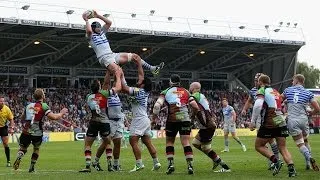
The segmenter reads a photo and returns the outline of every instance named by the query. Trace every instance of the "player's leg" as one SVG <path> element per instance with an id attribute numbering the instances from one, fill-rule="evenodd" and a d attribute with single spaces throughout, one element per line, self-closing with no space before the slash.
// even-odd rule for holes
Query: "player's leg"
<path id="1" fill-rule="evenodd" d="M 29 172 L 34 172 L 35 165 L 39 157 L 39 153 L 40 147 L 42 143 L 42 136 L 31 136 L 31 138 L 33 146 L 33 153 L 31 157 L 31 161 L 29 169 Z"/>
<path id="2" fill-rule="evenodd" d="M 229 137 L 228 139 L 229 131 L 229 125 L 228 124 L 224 124 L 224 129 L 223 127 L 224 135 L 224 142 L 225 146 L 224 150 L 220 151 L 223 152 L 229 152 Z"/>
<path id="3" fill-rule="evenodd" d="M 113 165 L 113 169 L 116 171 L 120 171 L 121 169 L 120 162 L 119 162 L 121 146 L 121 142 L 123 137 L 124 127 L 124 120 L 122 119 L 118 121 L 111 121 L 110 125 L 111 127 L 111 136 L 113 143 L 113 160 L 114 158 Z"/>
<path id="4" fill-rule="evenodd" d="M 288 171 L 289 177 L 293 177 L 296 176 L 296 172 L 292 158 L 291 154 L 288 150 L 286 146 L 286 138 L 284 137 L 277 137 L 276 139 L 278 146 L 279 149 L 282 156 L 288 167 Z"/>
<path id="5" fill-rule="evenodd" d="M 142 139 L 143 144 L 145 144 L 153 160 L 153 166 L 152 170 L 154 170 L 152 171 L 160 169 L 161 165 L 159 162 L 157 155 L 157 152 L 155 146 L 152 144 L 150 135 L 149 134 L 151 133 L 148 133 L 141 137 L 141 141 Z M 151 131 L 150 129 L 149 131 Z"/>
<path id="6" fill-rule="evenodd" d="M 216 172 L 229 172 L 231 171 L 228 165 L 225 164 L 225 163 L 211 147 L 212 137 L 214 133 L 214 130 L 206 129 L 200 129 L 198 133 L 194 139 L 192 143 L 194 147 L 195 147 L 201 151 L 205 154 L 213 161 L 213 165 L 212 169 L 214 170 L 218 165 L 221 165 L 223 169 L 222 169 Z"/>
<path id="7" fill-rule="evenodd" d="M 91 167 L 90 169 L 91 163 L 91 156 L 92 152 L 91 149 L 92 145 L 98 134 L 99 128 L 99 124 L 98 124 L 95 122 L 90 122 L 88 128 L 84 142 L 84 148 L 85 164 L 85 168 L 79 171 L 80 172 L 91 172 Z"/>
<path id="8" fill-rule="evenodd" d="M 116 63 L 120 65 L 123 65 L 132 61 L 136 63 L 137 65 L 138 61 L 141 61 L 141 63 L 144 69 L 150 70 L 154 75 L 158 74 L 160 70 L 164 67 L 164 63 L 162 62 L 158 65 L 154 66 L 149 64 L 145 61 L 138 55 L 134 53 L 119 53 L 116 57 L 115 59 Z"/>
<path id="9" fill-rule="evenodd" d="M 121 147 L 121 142 L 122 136 L 118 138 L 114 138 L 113 141 L 112 139 L 114 147 L 113 148 L 113 159 L 114 157 L 113 165 L 113 169 L 116 171 L 120 171 L 121 169 L 120 160 L 119 162 L 120 157 Z"/>
<path id="10" fill-rule="evenodd" d="M 142 161 L 141 154 L 141 150 L 139 145 L 139 141 L 140 137 L 144 135 L 143 130 L 145 129 L 143 124 L 142 122 L 141 124 L 139 119 L 133 119 L 131 124 L 130 127 L 130 134 L 129 141 L 136 160 L 136 162 L 135 167 L 129 172 L 133 172 L 138 171 L 144 169 L 144 165 Z"/>
<path id="11" fill-rule="evenodd" d="M 5 153 L 7 161 L 7 167 L 11 167 L 10 156 L 10 149 L 8 143 L 9 139 L 8 134 L 8 128 L 9 127 L 5 126 L 0 128 L 0 132 L 1 138 Z"/>
<path id="12" fill-rule="evenodd" d="M 21 160 L 26 153 L 27 151 L 27 149 L 31 143 L 31 139 L 30 135 L 26 135 L 22 133 L 20 136 L 19 141 L 19 145 L 20 147 L 18 153 L 17 152 L 17 157 L 15 161 L 13 166 L 16 171 L 19 168 Z"/>
<path id="13" fill-rule="evenodd" d="M 179 127 L 177 127 L 180 123 L 167 122 L 166 125 L 166 155 L 168 163 L 167 174 L 170 174 L 174 172 L 175 171 L 174 164 L 174 156 L 175 152 L 174 145 L 176 136 L 178 132 Z"/>
<path id="14" fill-rule="evenodd" d="M 230 131 L 233 138 L 238 144 L 239 142 L 239 144 L 242 148 L 243 151 L 246 152 L 246 147 L 242 142 L 242 140 L 241 142 L 238 136 L 237 138 L 236 132 L 236 128 L 235 124 L 230 127 L 231 128 Z"/>
<path id="15" fill-rule="evenodd" d="M 107 145 L 105 144 L 110 142 L 109 140 L 108 142 L 101 140 L 98 141 L 102 141 L 101 142 L 97 150 L 95 159 L 92 163 L 92 166 L 98 171 L 103 171 L 103 170 L 100 165 L 100 162 L 99 161 L 106 148 Z"/>
<path id="16" fill-rule="evenodd" d="M 279 158 L 279 150 L 276 142 L 274 138 L 272 139 L 270 139 L 269 144 L 271 149 L 273 153 L 276 157 L 278 160 Z M 269 159 L 267 159 L 268 163 L 268 170 L 272 170 L 274 165 Z"/>
<path id="17" fill-rule="evenodd" d="M 304 143 L 307 148 L 308 149 L 311 156 L 309 163 L 308 161 L 307 164 L 306 169 L 308 169 L 308 165 L 310 168 L 310 164 L 312 166 L 313 170 L 318 171 L 319 171 L 319 169 L 318 165 L 317 165 L 315 160 L 312 156 L 311 149 L 311 147 L 308 140 L 309 135 L 310 131 L 309 122 L 306 122 L 303 127 L 302 136 L 303 134 Z"/>
<path id="18" fill-rule="evenodd" d="M 180 130 L 179 128 L 180 140 L 182 145 L 184 149 L 185 158 L 186 158 L 188 174 L 192 174 L 194 173 L 193 166 L 193 153 L 192 148 L 190 144 L 190 139 L 191 127 L 191 123 L 188 121 L 180 123 L 181 125 Z"/>

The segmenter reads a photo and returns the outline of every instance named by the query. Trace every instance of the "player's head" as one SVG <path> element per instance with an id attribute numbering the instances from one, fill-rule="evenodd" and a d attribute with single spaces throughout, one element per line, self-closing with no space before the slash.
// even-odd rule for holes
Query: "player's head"
<path id="1" fill-rule="evenodd" d="M 222 104 L 225 108 L 228 104 L 228 100 L 225 98 L 223 98 L 222 100 Z"/>
<path id="2" fill-rule="evenodd" d="M 40 101 L 44 99 L 45 98 L 45 94 L 43 90 L 43 89 L 38 88 L 34 91 L 34 95 L 33 96 L 36 101 Z"/>
<path id="3" fill-rule="evenodd" d="M 152 89 L 152 82 L 150 78 L 146 77 L 144 77 L 144 79 L 141 84 L 137 84 L 139 88 L 143 88 L 145 91 L 150 92 Z"/>
<path id="4" fill-rule="evenodd" d="M 170 86 L 180 86 L 180 81 L 181 83 L 180 76 L 177 74 L 172 74 L 170 78 L 170 83 L 169 81 Z"/>
<path id="5" fill-rule="evenodd" d="M 298 84 L 303 85 L 305 81 L 305 79 L 304 75 L 300 74 L 297 74 L 293 76 L 293 80 L 292 83 L 293 85 L 297 85 Z"/>
<path id="6" fill-rule="evenodd" d="M 271 81 L 269 76 L 267 75 L 261 75 L 258 80 L 258 82 L 259 86 L 263 86 L 270 85 Z"/>
<path id="7" fill-rule="evenodd" d="M 259 86 L 258 81 L 259 77 L 264 74 L 262 73 L 257 73 L 254 78 L 254 86 L 257 87 Z"/>
<path id="8" fill-rule="evenodd" d="M 94 92 L 94 94 L 98 93 L 101 88 L 101 85 L 99 80 L 94 80 L 90 87 L 90 88 L 93 94 Z"/>
<path id="9" fill-rule="evenodd" d="M 190 84 L 189 90 L 191 93 L 200 92 L 201 88 L 201 84 L 198 82 L 194 82 Z"/>
<path id="10" fill-rule="evenodd" d="M 5 99 L 4 96 L 0 96 L 0 109 L 2 109 L 5 103 Z"/>
<path id="11" fill-rule="evenodd" d="M 101 24 L 99 22 L 95 21 L 91 23 L 91 27 L 93 31 L 93 32 L 98 33 L 102 32 L 101 31 Z"/>

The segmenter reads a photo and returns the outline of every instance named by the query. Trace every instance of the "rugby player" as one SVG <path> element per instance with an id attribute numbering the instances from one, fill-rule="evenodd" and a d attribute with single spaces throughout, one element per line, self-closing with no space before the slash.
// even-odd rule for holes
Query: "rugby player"
<path id="1" fill-rule="evenodd" d="M 104 142 L 101 144 L 108 144 L 108 136 L 110 133 L 110 126 L 109 121 L 107 115 L 107 98 L 121 91 L 121 79 L 123 71 L 120 69 L 115 72 L 116 81 L 115 79 L 115 86 L 111 89 L 107 89 L 105 84 L 101 90 L 101 85 L 99 81 L 95 80 L 91 85 L 91 93 L 87 95 L 87 103 L 91 111 L 92 115 L 88 127 L 86 134 L 84 148 L 84 152 L 86 164 L 85 168 L 78 172 L 92 172 L 90 167 L 91 163 L 91 147 L 99 132 L 101 137 Z M 106 82 L 106 77 L 105 80 Z"/>
<path id="2" fill-rule="evenodd" d="M 58 113 L 56 114 L 51 111 L 48 105 L 44 103 L 45 97 L 45 92 L 41 89 L 36 89 L 33 96 L 35 100 L 35 102 L 28 104 L 25 109 L 23 113 L 21 118 L 22 126 L 22 132 L 20 136 L 19 141 L 20 148 L 17 154 L 17 157 L 14 163 L 14 169 L 16 170 L 19 168 L 22 157 L 25 155 L 30 144 L 32 143 L 33 147 L 33 152 L 31 156 L 31 161 L 29 169 L 29 173 L 35 172 L 35 165 L 39 157 L 39 152 L 42 141 L 43 133 L 43 120 L 45 116 L 52 120 L 60 120 L 68 111 L 68 109 L 64 108 Z"/>
<path id="3" fill-rule="evenodd" d="M 174 155 L 175 151 L 174 146 L 176 136 L 179 131 L 180 136 L 180 140 L 183 147 L 185 156 L 187 163 L 187 168 L 188 174 L 194 174 L 193 163 L 193 153 L 192 148 L 190 145 L 191 121 L 188 111 L 188 105 L 191 105 L 193 109 L 197 109 L 197 114 L 199 121 L 203 121 L 202 117 L 201 112 L 195 100 L 191 96 L 189 92 L 185 88 L 181 87 L 180 82 L 180 76 L 176 74 L 172 74 L 170 78 L 170 87 L 163 91 L 162 91 L 153 108 L 153 120 L 154 122 L 160 112 L 162 104 L 166 103 L 168 108 L 168 117 L 166 123 L 166 151 L 168 163 L 167 174 L 171 174 L 175 171 L 174 162 Z"/>
<path id="4" fill-rule="evenodd" d="M 136 64 L 141 61 L 142 66 L 147 69 L 151 70 L 152 73 L 157 75 L 164 65 L 163 61 L 159 66 L 153 66 L 149 64 L 140 58 L 137 54 L 131 53 L 115 53 L 111 50 L 109 42 L 106 36 L 106 34 L 112 23 L 109 19 L 99 14 L 94 10 L 94 17 L 101 19 L 105 24 L 102 28 L 100 23 L 96 21 L 91 23 L 89 23 L 87 15 L 83 13 L 83 18 L 86 23 L 86 36 L 88 39 L 91 46 L 95 52 L 98 60 L 100 64 L 108 69 L 112 73 L 119 69 L 119 65 L 123 65 L 133 60 Z M 143 81 L 140 78 L 138 82 Z"/>
<path id="5" fill-rule="evenodd" d="M 200 126 L 201 126 L 199 131 L 195 137 L 192 142 L 193 146 L 201 151 L 205 154 L 210 158 L 212 159 L 213 163 L 213 171 L 218 165 L 222 166 L 222 169 L 214 172 L 231 172 L 231 170 L 227 164 L 219 157 L 215 151 L 213 151 L 211 145 L 213 136 L 216 128 L 215 119 L 215 115 L 211 112 L 207 98 L 201 93 L 200 92 L 201 88 L 201 84 L 198 82 L 192 82 L 189 88 L 189 92 L 190 92 L 197 103 L 201 111 L 201 112 L 204 116 L 204 120 L 203 122 L 198 119 L 199 123 L 200 121 Z"/>
<path id="6" fill-rule="evenodd" d="M 220 152 L 229 152 L 229 138 L 228 136 L 230 132 L 234 140 L 238 142 L 242 148 L 242 149 L 245 153 L 246 149 L 246 147 L 240 140 L 237 136 L 236 133 L 236 114 L 233 107 L 227 104 L 229 103 L 225 97 L 222 101 L 222 109 L 224 125 L 223 131 L 224 129 L 224 138 L 225 148 Z"/>
<path id="7" fill-rule="evenodd" d="M 288 166 L 288 171 L 289 177 L 293 177 L 297 175 L 292 159 L 291 155 L 286 146 L 286 138 L 289 134 L 283 114 L 281 110 L 281 106 L 282 100 L 281 95 L 274 89 L 270 85 L 271 81 L 268 75 L 261 75 L 258 80 L 259 87 L 260 87 L 257 93 L 257 98 L 253 107 L 252 122 L 256 122 L 260 115 L 261 117 L 261 125 L 258 131 L 257 136 L 255 143 L 255 148 L 257 152 L 269 159 L 274 163 L 273 170 L 273 175 L 278 174 L 283 164 L 273 153 L 268 150 L 265 146 L 271 139 L 275 138 L 277 142 L 277 145 L 283 158 Z"/>
<path id="8" fill-rule="evenodd" d="M 121 169 L 120 163 L 119 161 L 121 144 L 121 140 L 123 136 L 124 126 L 124 114 L 122 111 L 122 105 L 119 97 L 117 93 L 108 97 L 108 103 L 107 114 L 110 121 L 110 130 L 111 128 L 110 135 L 109 134 L 110 139 L 107 144 L 102 143 L 98 149 L 96 155 L 95 161 L 92 164 L 95 169 L 99 171 L 103 171 L 100 165 L 99 160 L 105 149 L 106 152 L 108 168 L 108 171 L 120 171 Z M 110 87 L 110 72 L 107 72 L 106 77 L 105 84 L 106 82 L 106 88 L 109 89 Z M 113 150 L 111 147 L 111 139 L 113 143 Z M 113 167 L 111 161 L 112 159 L 112 154 L 113 156 Z"/>
<path id="9" fill-rule="evenodd" d="M 301 74 L 296 74 L 293 78 L 293 83 L 292 81 L 293 86 L 286 88 L 282 94 L 283 98 L 287 100 L 288 124 L 289 133 L 292 137 L 295 142 L 301 153 L 304 157 L 306 161 L 306 170 L 310 169 L 310 164 L 313 170 L 319 171 L 319 168 L 315 160 L 311 155 L 311 150 L 310 146 L 308 142 L 309 128 L 309 124 L 308 115 L 313 115 L 317 114 L 320 110 L 319 105 L 315 99 L 313 93 L 303 87 L 304 82 L 306 78 Z M 307 104 L 310 103 L 313 108 L 313 111 L 307 112 Z"/>
<path id="10" fill-rule="evenodd" d="M 153 166 L 152 170 L 156 170 L 160 169 L 161 165 L 158 160 L 156 148 L 154 146 L 151 141 L 151 123 L 147 113 L 148 109 L 148 98 L 150 93 L 152 89 L 152 81 L 148 78 L 144 76 L 141 60 L 138 64 L 138 71 L 139 79 L 144 79 L 141 83 L 138 81 L 137 87 L 129 87 L 122 81 L 122 91 L 132 97 L 132 101 L 131 103 L 133 116 L 130 127 L 129 126 L 130 136 L 129 141 L 133 151 L 136 161 L 134 168 L 130 172 L 138 171 L 144 169 L 144 165 L 141 158 L 141 151 L 139 145 L 139 139 L 141 138 L 142 143 L 146 146 L 153 160 Z"/>
<path id="11" fill-rule="evenodd" d="M 256 95 L 259 87 L 258 84 L 258 78 L 262 75 L 264 75 L 261 73 L 257 73 L 254 78 L 254 87 L 249 91 L 249 95 L 247 100 L 245 104 L 241 113 L 244 117 L 246 115 L 249 108 L 253 105 L 255 100 L 256 100 Z M 269 143 L 271 149 L 277 158 L 279 158 L 279 150 L 276 143 L 275 139 L 272 139 Z M 250 122 L 250 123 L 249 127 L 252 132 L 255 129 L 259 129 L 261 125 L 261 117 L 259 116 L 257 120 L 257 122 Z M 272 168 L 273 164 L 268 158 L 268 162 L 269 170 L 273 169 Z"/>

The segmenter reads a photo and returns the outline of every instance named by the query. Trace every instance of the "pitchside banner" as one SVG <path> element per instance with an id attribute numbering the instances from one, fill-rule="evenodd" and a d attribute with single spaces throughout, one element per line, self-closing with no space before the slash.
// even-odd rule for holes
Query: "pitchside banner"
<path id="1" fill-rule="evenodd" d="M 44 132 L 43 134 L 42 141 L 45 142 L 49 142 L 66 141 L 74 141 L 74 133 L 72 132 Z M 12 134 L 9 134 L 9 143 L 19 143 L 19 141 L 20 133 L 16 133 Z"/>

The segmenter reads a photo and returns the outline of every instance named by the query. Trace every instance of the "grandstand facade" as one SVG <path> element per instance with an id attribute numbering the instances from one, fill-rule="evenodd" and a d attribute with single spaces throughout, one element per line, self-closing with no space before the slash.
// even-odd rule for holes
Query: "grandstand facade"
<path id="1" fill-rule="evenodd" d="M 157 64 L 163 61 L 167 64 L 160 75 L 152 78 L 156 84 L 166 85 L 171 74 L 178 73 L 182 78 L 184 84 L 186 85 L 195 80 L 200 81 L 204 86 L 212 89 L 221 88 L 232 90 L 240 87 L 245 89 L 252 86 L 252 79 L 255 73 L 262 72 L 271 76 L 273 85 L 281 90 L 288 86 L 295 71 L 297 51 L 305 44 L 301 30 L 297 28 L 288 28 L 269 25 L 252 25 L 208 20 L 167 17 L 158 17 L 151 15 L 144 15 L 114 12 L 108 12 L 107 16 L 114 22 L 107 36 L 114 52 L 135 52 L 148 62 L 152 64 Z M 10 85 L 22 82 L 30 87 L 44 87 L 49 84 L 61 87 L 86 84 L 93 78 L 103 78 L 105 71 L 99 64 L 92 49 L 88 47 L 88 43 L 85 38 L 84 26 L 81 15 L 86 9 L 75 9 L 71 14 L 61 10 L 50 11 L 46 12 L 56 19 L 31 15 L 43 11 L 40 4 L 31 4 L 27 10 L 21 9 L 23 4 L 16 3 L 12 4 L 6 4 L 0 6 L 0 56 L 0 83 Z M 135 64 L 125 65 L 125 76 L 133 82 L 137 75 Z M 33 44 L 36 40 L 40 44 Z"/>

